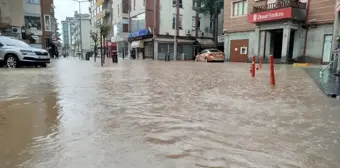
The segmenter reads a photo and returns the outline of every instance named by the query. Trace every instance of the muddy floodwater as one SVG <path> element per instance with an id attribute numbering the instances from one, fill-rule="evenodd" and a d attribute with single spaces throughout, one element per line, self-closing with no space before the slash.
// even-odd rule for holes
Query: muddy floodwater
<path id="1" fill-rule="evenodd" d="M 177 61 L 120 60 L 118 65 L 106 64 L 104 68 L 96 64 L 71 58 L 56 60 L 47 68 L 28 68 L 10 69 L 0 68 L 0 168 L 213 168 L 340 168 L 340 101 L 326 97 L 302 68 L 294 68 L 289 65 L 276 65 L 276 87 L 269 86 L 269 74 L 267 65 L 258 71 L 252 80 L 249 73 L 249 64 L 235 63 L 201 63 Z"/>

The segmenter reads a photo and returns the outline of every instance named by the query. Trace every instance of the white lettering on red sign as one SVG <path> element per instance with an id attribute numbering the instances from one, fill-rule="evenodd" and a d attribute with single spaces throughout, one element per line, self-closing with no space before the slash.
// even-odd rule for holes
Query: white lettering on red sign
<path id="1" fill-rule="evenodd" d="M 260 15 L 262 14 L 254 14 L 253 16 L 253 20 L 254 22 L 264 20 L 270 20 L 280 17 L 284 16 L 284 12 L 277 12 L 273 13 L 269 13 Z"/>

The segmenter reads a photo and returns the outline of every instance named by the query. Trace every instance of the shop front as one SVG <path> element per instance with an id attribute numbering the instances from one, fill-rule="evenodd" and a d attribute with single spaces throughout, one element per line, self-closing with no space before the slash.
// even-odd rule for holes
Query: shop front
<path id="1" fill-rule="evenodd" d="M 274 56 L 276 62 L 287 63 L 302 60 L 304 55 L 306 27 L 305 25 L 306 15 L 306 3 L 293 0 L 284 0 L 273 3 L 268 3 L 264 5 L 252 7 L 252 12 L 248 16 L 248 23 L 251 23 L 255 25 L 254 31 L 246 32 L 239 32 L 227 34 L 224 38 L 225 43 L 224 46 L 225 52 L 229 61 L 234 62 L 243 62 L 250 61 L 253 55 L 263 57 L 266 61 L 270 54 Z"/>
<path id="2" fill-rule="evenodd" d="M 128 37 L 129 42 L 131 42 L 131 57 L 134 59 L 145 59 L 146 57 L 146 50 L 149 50 L 150 47 L 152 51 L 152 46 L 148 45 L 145 48 L 144 41 L 144 40 L 153 37 L 148 29 L 143 29 L 136 32 L 130 33 Z M 149 55 L 148 53 L 147 55 Z"/>

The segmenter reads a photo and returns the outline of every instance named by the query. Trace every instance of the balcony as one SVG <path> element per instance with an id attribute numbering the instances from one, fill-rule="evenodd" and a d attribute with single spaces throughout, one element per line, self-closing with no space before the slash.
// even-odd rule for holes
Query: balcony
<path id="1" fill-rule="evenodd" d="M 306 9 L 306 3 L 303 3 L 296 0 L 282 0 L 284 1 L 279 1 L 275 3 L 272 3 L 260 6 L 255 6 L 254 5 L 252 14 L 253 13 L 263 12 L 272 10 L 286 8 L 290 8 L 288 7 L 299 9 Z"/>
<path id="2" fill-rule="evenodd" d="M 253 10 L 248 16 L 248 22 L 252 23 L 268 21 L 283 19 L 290 19 L 301 20 L 301 21 L 305 20 L 306 16 L 306 3 L 299 2 L 298 0 L 282 0 L 277 2 L 259 6 L 253 6 Z"/>

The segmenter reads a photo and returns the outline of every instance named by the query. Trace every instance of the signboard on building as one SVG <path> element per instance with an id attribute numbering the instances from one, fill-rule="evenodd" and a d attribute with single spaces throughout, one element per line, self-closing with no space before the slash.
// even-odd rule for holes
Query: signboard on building
<path id="1" fill-rule="evenodd" d="M 219 35 L 217 38 L 217 42 L 219 43 L 223 43 L 224 41 L 224 35 Z"/>
<path id="2" fill-rule="evenodd" d="M 273 10 L 261 12 L 249 14 L 248 17 L 248 22 L 250 23 L 254 23 L 270 21 L 276 20 L 283 19 L 291 18 L 292 16 L 292 8 L 288 7 L 290 8 L 285 8 Z"/>
<path id="3" fill-rule="evenodd" d="M 104 0 L 96 0 L 96 5 L 97 7 L 103 4 Z"/>
<path id="4" fill-rule="evenodd" d="M 129 34 L 128 37 L 129 38 L 133 38 L 138 37 L 145 36 L 149 34 L 149 30 L 147 29 L 142 29 L 142 30 L 135 32 Z"/>

